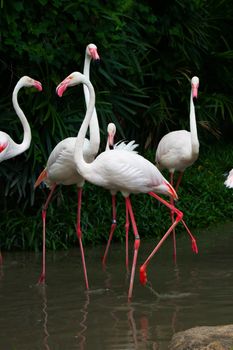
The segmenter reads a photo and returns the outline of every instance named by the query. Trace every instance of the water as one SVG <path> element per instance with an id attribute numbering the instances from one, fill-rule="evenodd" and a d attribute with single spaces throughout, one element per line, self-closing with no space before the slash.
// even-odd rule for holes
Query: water
<path id="1" fill-rule="evenodd" d="M 4 265 L 0 273 L 0 349 L 13 350 L 25 350 L 44 349 L 48 350 L 99 349 L 115 350 L 146 349 L 167 350 L 169 341 L 174 333 L 195 326 L 228 324 L 233 322 L 233 223 L 197 233 L 199 252 L 197 256 L 192 253 L 190 242 L 183 231 L 177 233 L 177 266 L 172 263 L 172 240 L 167 241 L 149 266 L 148 271 L 149 284 L 145 288 L 139 284 L 137 271 L 132 303 L 127 303 L 127 297 L 129 278 L 124 267 L 124 245 L 112 244 L 106 270 L 101 269 L 101 258 L 104 246 L 85 249 L 86 260 L 91 291 L 86 293 L 81 266 L 81 260 L 78 247 L 67 252 L 47 253 L 47 284 L 44 288 L 36 285 L 40 271 L 41 255 L 30 253 L 4 253 Z M 142 241 L 139 256 L 139 263 L 143 262 L 154 245 L 153 241 Z"/>

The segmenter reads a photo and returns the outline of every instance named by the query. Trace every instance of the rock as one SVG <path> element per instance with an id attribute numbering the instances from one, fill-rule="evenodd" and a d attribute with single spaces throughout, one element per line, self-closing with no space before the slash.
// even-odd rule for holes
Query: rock
<path id="1" fill-rule="evenodd" d="M 173 335 L 172 339 L 169 346 L 169 350 L 233 350 L 233 325 L 225 325 L 223 326 L 211 326 L 209 327 L 205 326 L 192 328 L 185 331 L 179 332 Z"/>

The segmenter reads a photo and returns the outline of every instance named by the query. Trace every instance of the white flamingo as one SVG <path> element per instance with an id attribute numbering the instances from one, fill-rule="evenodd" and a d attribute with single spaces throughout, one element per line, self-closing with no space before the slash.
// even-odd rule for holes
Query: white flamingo
<path id="1" fill-rule="evenodd" d="M 147 193 L 157 199 L 177 214 L 176 219 L 165 235 L 167 237 L 173 228 L 177 225 L 179 221 L 182 221 L 191 237 L 193 244 L 196 248 L 196 243 L 194 238 L 182 219 L 183 215 L 182 212 L 158 196 L 156 193 L 164 194 L 177 199 L 177 195 L 174 189 L 153 164 L 143 157 L 134 152 L 129 152 L 125 150 L 107 150 L 98 155 L 93 162 L 87 163 L 83 156 L 83 148 L 85 137 L 95 104 L 95 94 L 93 86 L 87 78 L 82 74 L 78 72 L 73 72 L 58 85 L 56 90 L 58 95 L 62 96 L 65 90 L 69 87 L 82 83 L 88 87 L 90 95 L 90 100 L 85 117 L 78 134 L 75 147 L 74 158 L 77 170 L 89 182 L 107 189 L 111 191 L 120 191 L 125 198 L 126 205 L 131 220 L 135 238 L 134 249 L 134 253 L 128 295 L 129 301 L 132 296 L 133 286 L 138 252 L 140 244 L 140 240 L 129 196 L 132 193 Z M 144 283 L 146 279 L 146 268 L 148 262 L 141 270 L 141 282 Z"/>
<path id="2" fill-rule="evenodd" d="M 20 107 L 18 101 L 18 96 L 19 90 L 23 87 L 34 87 L 41 92 L 42 88 L 42 84 L 38 81 L 27 76 L 24 76 L 19 79 L 13 91 L 12 97 L 12 101 L 14 109 L 16 113 L 19 118 L 23 128 L 23 139 L 21 143 L 17 143 L 6 133 L 0 130 L 0 162 L 9 159 L 18 155 L 22 153 L 27 150 L 30 146 L 31 142 L 31 131 L 30 126 L 24 113 Z M 2 257 L 0 252 L 0 263 L 2 263 Z"/>
<path id="3" fill-rule="evenodd" d="M 0 162 L 9 159 L 18 155 L 22 153 L 27 150 L 30 146 L 31 142 L 31 131 L 30 126 L 26 118 L 24 113 L 20 107 L 18 101 L 18 94 L 19 90 L 23 87 L 34 87 L 41 92 L 42 86 L 40 82 L 31 78 L 27 76 L 24 76 L 19 79 L 13 91 L 12 97 L 12 101 L 14 109 L 21 122 L 23 129 L 23 140 L 21 143 L 17 143 L 6 133 L 0 130 Z"/>
<path id="4" fill-rule="evenodd" d="M 74 162 L 73 155 L 75 147 L 76 137 L 68 137 L 57 144 L 49 156 L 46 167 L 39 176 L 34 186 L 35 188 L 43 181 L 50 189 L 49 195 L 42 209 L 43 231 L 43 236 L 42 269 L 38 282 L 39 283 L 44 283 L 46 271 L 45 272 L 46 260 L 45 244 L 46 228 L 46 212 L 50 201 L 56 186 L 60 184 L 65 185 L 76 185 L 78 190 L 78 202 L 76 231 L 80 246 L 86 288 L 89 289 L 89 286 L 82 240 L 81 221 L 81 212 L 82 190 L 85 181 L 82 175 L 76 171 L 76 167 Z M 90 123 L 90 140 L 85 138 L 82 151 L 87 162 L 92 162 L 98 152 L 100 141 L 98 120 L 96 112 L 94 108 L 92 117 Z M 87 77 L 89 79 L 90 64 L 91 60 L 99 60 L 99 57 L 96 45 L 90 44 L 86 46 L 84 66 L 84 73 Z M 84 90 L 86 104 L 88 104 L 89 96 L 88 91 Z"/>
<path id="5" fill-rule="evenodd" d="M 123 141 L 120 141 L 115 144 L 114 145 L 114 140 L 116 132 L 116 127 L 114 123 L 109 123 L 107 128 L 108 138 L 107 136 L 106 150 L 112 149 L 116 149 L 120 150 L 123 149 L 132 152 L 138 152 L 134 150 L 138 147 L 138 143 L 137 145 L 134 140 L 131 141 L 127 143 Z M 116 191 L 111 190 L 110 192 L 112 197 L 112 222 L 108 240 L 102 261 L 103 265 L 105 265 L 111 241 L 117 224 L 116 215 Z M 126 206 L 126 221 L 125 225 L 126 239 L 126 267 L 128 270 L 128 238 L 129 224 L 130 226 L 129 219 L 129 214 Z"/>
<path id="6" fill-rule="evenodd" d="M 176 191 L 178 191 L 178 187 L 180 183 L 185 169 L 190 166 L 197 160 L 199 153 L 199 142 L 198 138 L 196 121 L 194 101 L 197 97 L 198 93 L 199 81 L 198 77 L 194 76 L 191 80 L 190 110 L 190 131 L 184 130 L 179 130 L 170 132 L 163 137 L 160 141 L 156 153 L 156 164 L 160 170 L 164 169 L 168 169 L 170 176 L 170 182 L 173 186 L 174 182 L 174 172 L 179 171 L 179 176 L 175 188 Z M 173 238 L 174 252 L 173 250 L 174 261 L 176 261 L 176 247 L 175 230 L 173 230 Z M 173 212 L 171 212 L 172 222 L 173 220 Z M 173 204 L 173 199 L 171 199 L 171 204 Z"/>
<path id="7" fill-rule="evenodd" d="M 233 188 L 233 168 L 229 173 L 227 178 L 224 183 L 226 187 L 231 188 Z"/>

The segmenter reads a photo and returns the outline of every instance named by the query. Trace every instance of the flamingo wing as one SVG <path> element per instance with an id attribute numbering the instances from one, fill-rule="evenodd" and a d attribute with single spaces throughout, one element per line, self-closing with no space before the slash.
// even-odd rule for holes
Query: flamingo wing
<path id="1" fill-rule="evenodd" d="M 91 166 L 90 172 L 85 174 L 85 177 L 88 181 L 111 190 L 121 191 L 123 193 L 132 193 L 147 192 L 157 185 L 164 181 L 166 181 L 158 170 L 153 164 L 134 152 L 129 152 L 125 150 L 116 150 L 103 151 L 94 161 Z"/>

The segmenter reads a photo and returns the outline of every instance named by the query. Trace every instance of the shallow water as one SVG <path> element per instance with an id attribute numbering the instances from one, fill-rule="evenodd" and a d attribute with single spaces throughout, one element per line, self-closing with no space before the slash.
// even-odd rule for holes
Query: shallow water
<path id="1" fill-rule="evenodd" d="M 47 283 L 45 287 L 36 286 L 40 271 L 41 255 L 30 253 L 4 253 L 4 264 L 0 272 L 0 349 L 12 350 L 47 349 L 53 350 L 94 349 L 152 349 L 167 350 L 169 341 L 175 332 L 195 326 L 225 324 L 233 323 L 233 222 L 226 225 L 196 233 L 199 255 L 194 255 L 191 250 L 191 244 L 184 231 L 177 231 L 177 265 L 172 262 L 172 239 L 168 240 L 148 268 L 149 284 L 145 287 L 140 285 L 137 270 L 132 302 L 127 303 L 127 297 L 129 278 L 124 265 L 124 245 L 115 244 L 111 246 L 106 270 L 102 270 L 101 261 L 104 247 L 100 246 L 86 249 L 86 261 L 91 292 L 86 292 L 83 278 L 79 248 L 65 252 L 47 253 Z M 154 246 L 154 241 L 141 241 L 138 266 L 142 263 Z"/>

